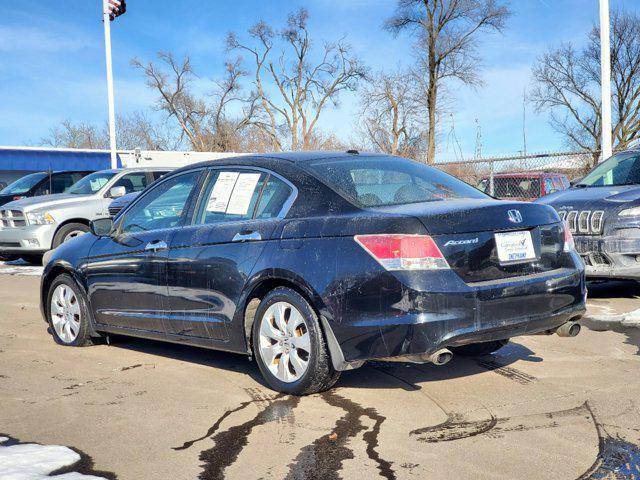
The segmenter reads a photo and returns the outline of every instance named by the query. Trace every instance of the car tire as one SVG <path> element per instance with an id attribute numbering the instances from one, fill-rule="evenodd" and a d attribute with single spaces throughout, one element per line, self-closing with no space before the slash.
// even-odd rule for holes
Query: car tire
<path id="1" fill-rule="evenodd" d="M 81 223 L 74 223 L 76 222 L 63 225 L 56 233 L 53 240 L 52 244 L 52 248 L 56 248 L 65 242 L 69 240 L 85 233 L 88 233 L 90 230 L 89 226 Z"/>
<path id="2" fill-rule="evenodd" d="M 278 287 L 267 294 L 257 308 L 252 330 L 252 343 L 254 355 L 262 375 L 269 386 L 278 392 L 295 395 L 308 395 L 326 390 L 333 386 L 340 376 L 340 372 L 334 370 L 331 361 L 326 343 L 317 314 L 303 296 L 290 288 Z"/>
<path id="3" fill-rule="evenodd" d="M 52 336 L 59 345 L 78 347 L 93 345 L 90 333 L 90 314 L 85 295 L 71 276 L 62 273 L 52 281 L 47 293 L 46 314 Z"/>
<path id="4" fill-rule="evenodd" d="M 507 344 L 509 340 L 501 340 L 499 341 L 495 341 L 471 344 L 450 348 L 455 355 L 465 356 L 469 357 L 486 355 L 495 352 Z"/>
<path id="5" fill-rule="evenodd" d="M 31 255 L 21 255 L 20 258 L 24 261 L 32 265 L 34 265 L 38 266 L 42 265 L 43 259 L 43 255 L 35 254 Z"/>

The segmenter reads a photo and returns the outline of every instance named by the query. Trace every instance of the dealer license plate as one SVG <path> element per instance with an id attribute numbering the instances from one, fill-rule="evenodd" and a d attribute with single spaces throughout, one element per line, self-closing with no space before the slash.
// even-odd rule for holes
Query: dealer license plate
<path id="1" fill-rule="evenodd" d="M 525 262 L 536 259 L 536 256 L 530 231 L 515 231 L 511 232 L 495 233 L 495 239 L 498 257 L 501 263 Z"/>

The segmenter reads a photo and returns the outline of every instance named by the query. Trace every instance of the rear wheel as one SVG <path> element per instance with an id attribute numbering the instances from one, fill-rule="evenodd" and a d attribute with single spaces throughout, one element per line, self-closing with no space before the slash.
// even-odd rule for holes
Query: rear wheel
<path id="1" fill-rule="evenodd" d="M 53 281 L 49 289 L 47 299 L 47 315 L 52 335 L 56 343 L 67 346 L 86 346 L 92 344 L 89 321 L 89 312 L 84 295 L 73 279 L 68 274 L 62 274 Z"/>
<path id="2" fill-rule="evenodd" d="M 53 240 L 52 248 L 56 248 L 63 243 L 86 233 L 90 231 L 90 229 L 87 225 L 80 223 L 69 223 L 62 226 L 56 233 Z"/>
<path id="3" fill-rule="evenodd" d="M 261 372 L 269 386 L 279 392 L 296 395 L 312 394 L 329 389 L 338 379 L 341 374 L 333 369 L 324 337 L 316 313 L 302 296 L 293 290 L 285 287 L 279 287 L 267 294 L 260 304 L 256 312 L 252 333 L 254 354 Z"/>
<path id="4" fill-rule="evenodd" d="M 453 352 L 455 354 L 462 356 L 480 356 L 489 354 L 494 352 L 498 350 L 507 344 L 509 340 L 501 340 L 499 341 L 494 341 L 490 342 L 478 343 L 455 347 L 450 348 Z"/>

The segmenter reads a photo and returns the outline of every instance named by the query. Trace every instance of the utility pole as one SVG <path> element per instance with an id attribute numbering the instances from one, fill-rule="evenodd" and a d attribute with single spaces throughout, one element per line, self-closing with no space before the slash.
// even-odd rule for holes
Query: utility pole
<path id="1" fill-rule="evenodd" d="M 522 131 L 523 137 L 523 155 L 525 155 L 525 157 L 527 153 L 526 134 L 526 102 L 527 100 L 526 87 L 523 91 L 523 123 L 522 127 L 523 127 Z"/>
<path id="2" fill-rule="evenodd" d="M 111 168 L 117 168 L 116 136 L 115 123 L 114 93 L 113 88 L 112 58 L 111 53 L 110 19 L 109 0 L 103 0 L 103 18 L 105 41 L 106 64 L 107 80 L 108 105 L 109 121 L 110 154 L 111 160 Z"/>
<path id="3" fill-rule="evenodd" d="M 601 120 L 602 132 L 602 154 L 601 161 L 609 158 L 612 154 L 612 136 L 611 113 L 611 88 L 610 84 L 611 74 L 610 47 L 610 28 L 609 5 L 609 0 L 600 0 L 600 32 L 601 54 L 601 102 L 602 116 Z"/>

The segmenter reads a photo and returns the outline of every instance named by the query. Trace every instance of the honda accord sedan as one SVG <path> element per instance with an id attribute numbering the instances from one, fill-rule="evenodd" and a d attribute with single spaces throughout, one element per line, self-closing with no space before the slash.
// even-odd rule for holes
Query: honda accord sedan
<path id="1" fill-rule="evenodd" d="M 574 248 L 571 234 L 550 206 L 499 201 L 434 168 L 407 159 L 352 151 L 345 153 L 288 153 L 231 158 L 193 165 L 171 173 L 148 188 L 114 218 L 94 220 L 90 233 L 61 245 L 49 259 L 41 279 L 41 307 L 55 342 L 65 346 L 85 346 L 111 334 L 129 335 L 232 352 L 254 358 L 268 386 L 280 392 L 303 395 L 331 388 L 342 371 L 359 367 L 368 359 L 444 364 L 455 354 L 478 355 L 496 351 L 512 337 L 533 334 L 576 335 L 581 327 L 577 321 L 584 312 L 586 294 L 583 265 Z"/>

